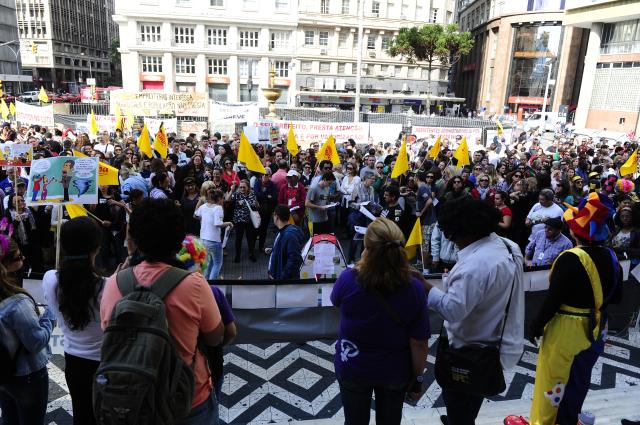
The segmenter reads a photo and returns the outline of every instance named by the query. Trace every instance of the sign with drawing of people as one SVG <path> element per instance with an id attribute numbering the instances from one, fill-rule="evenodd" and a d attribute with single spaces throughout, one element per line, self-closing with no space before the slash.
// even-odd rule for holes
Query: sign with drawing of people
<path id="1" fill-rule="evenodd" d="M 6 144 L 0 149 L 2 149 L 0 157 L 0 166 L 19 166 L 28 167 L 31 165 L 33 148 L 30 144 L 12 144 L 10 145 Z"/>
<path id="2" fill-rule="evenodd" d="M 53 157 L 44 159 L 34 160 L 31 166 L 26 198 L 27 204 L 33 205 L 82 204 L 98 204 L 98 159 L 85 157 L 65 157 Z"/>

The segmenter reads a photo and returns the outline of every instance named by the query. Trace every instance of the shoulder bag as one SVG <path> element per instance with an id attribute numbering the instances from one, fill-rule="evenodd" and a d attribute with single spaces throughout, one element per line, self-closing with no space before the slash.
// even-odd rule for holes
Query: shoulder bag
<path id="1" fill-rule="evenodd" d="M 500 350 L 515 284 L 516 277 L 514 276 L 510 294 L 505 311 L 500 339 L 496 345 L 472 344 L 457 348 L 451 347 L 447 335 L 443 333 L 444 325 L 443 323 L 438 341 L 436 360 L 434 371 L 436 380 L 443 389 L 471 394 L 485 397 L 494 396 L 503 392 L 506 387 L 500 356 Z M 513 253 L 511 248 L 506 242 L 502 241 L 506 247 L 513 259 Z"/>
<path id="2" fill-rule="evenodd" d="M 261 223 L 261 219 L 260 214 L 258 211 L 254 211 L 251 207 L 248 201 L 245 199 L 244 201 L 250 213 L 250 219 L 254 227 L 254 228 L 258 229 L 260 227 Z"/>

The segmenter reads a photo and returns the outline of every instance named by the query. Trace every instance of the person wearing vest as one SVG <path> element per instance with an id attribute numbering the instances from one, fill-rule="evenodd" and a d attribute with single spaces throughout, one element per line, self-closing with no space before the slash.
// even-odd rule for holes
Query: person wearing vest
<path id="1" fill-rule="evenodd" d="M 607 222 L 614 213 L 613 205 L 606 196 L 592 193 L 576 207 L 571 207 L 564 213 L 564 218 L 578 246 L 564 252 L 555 260 L 551 270 L 549 290 L 537 317 L 530 327 L 528 338 L 535 343 L 535 338 L 542 337 L 538 358 L 533 400 L 530 415 L 531 425 L 576 424 L 589 388 L 593 366 L 604 349 L 607 329 L 607 306 L 620 302 L 622 291 L 622 271 L 615 254 L 610 248 L 604 246 L 609 236 Z"/>

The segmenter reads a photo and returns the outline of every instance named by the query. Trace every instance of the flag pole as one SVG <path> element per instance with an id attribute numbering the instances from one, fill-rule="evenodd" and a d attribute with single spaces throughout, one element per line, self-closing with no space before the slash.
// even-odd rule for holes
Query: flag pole
<path id="1" fill-rule="evenodd" d="M 56 231 L 56 259 L 55 266 L 56 264 L 56 269 L 60 269 L 60 264 L 61 246 L 60 239 L 62 222 L 63 212 L 63 206 L 59 204 L 56 205 L 58 217 L 57 216 Z"/>

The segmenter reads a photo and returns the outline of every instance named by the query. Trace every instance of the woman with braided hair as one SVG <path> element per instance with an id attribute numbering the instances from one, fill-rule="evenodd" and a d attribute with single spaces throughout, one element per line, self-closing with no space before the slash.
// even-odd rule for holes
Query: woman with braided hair
<path id="1" fill-rule="evenodd" d="M 335 283 L 331 297 L 332 304 L 340 308 L 341 319 L 334 363 L 347 425 L 368 425 L 372 395 L 375 391 L 376 423 L 390 425 L 400 424 L 405 395 L 417 402 L 424 391 L 423 376 L 428 348 L 427 342 L 430 332 L 425 293 L 421 282 L 410 268 L 404 251 L 405 239 L 399 227 L 389 219 L 379 218 L 368 226 L 364 239 L 364 250 L 361 258 L 354 268 L 344 270 Z"/>

